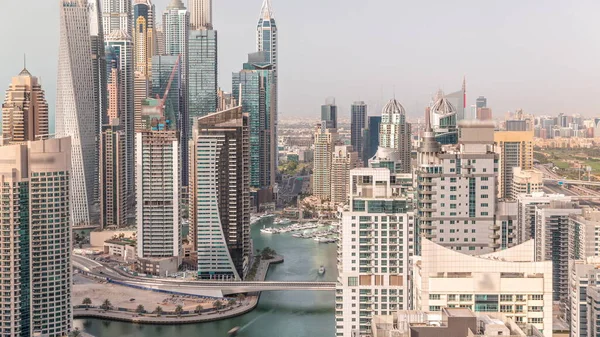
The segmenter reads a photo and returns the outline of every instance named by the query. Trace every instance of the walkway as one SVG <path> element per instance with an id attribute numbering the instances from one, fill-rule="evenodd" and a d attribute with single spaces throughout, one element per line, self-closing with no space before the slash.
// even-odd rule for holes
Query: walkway
<path id="1" fill-rule="evenodd" d="M 251 294 L 240 304 L 233 307 L 229 307 L 218 312 L 214 311 L 198 314 L 183 315 L 179 317 L 171 314 L 167 315 L 158 316 L 154 314 L 148 314 L 140 315 L 132 312 L 118 311 L 113 310 L 107 311 L 101 309 L 95 308 L 86 309 L 82 308 L 74 308 L 73 313 L 74 318 L 96 318 L 119 321 L 143 324 L 161 324 L 165 325 L 186 324 L 207 322 L 221 320 L 242 315 L 251 311 L 258 305 L 260 295 L 259 291 Z M 265 279 L 270 265 L 283 262 L 283 257 L 277 256 L 270 260 L 261 261 L 257 271 L 257 279 L 261 280 Z"/>

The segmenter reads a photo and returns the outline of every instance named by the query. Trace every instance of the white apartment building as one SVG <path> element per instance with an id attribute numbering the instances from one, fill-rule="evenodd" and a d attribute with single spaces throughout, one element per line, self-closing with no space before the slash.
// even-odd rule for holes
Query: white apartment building
<path id="1" fill-rule="evenodd" d="M 584 337 L 595 336 L 596 328 L 600 326 L 600 319 L 597 318 L 597 313 L 593 314 L 591 313 L 598 311 L 595 301 L 600 303 L 600 299 L 597 288 L 600 281 L 600 258 L 596 257 L 591 257 L 581 260 L 573 260 L 569 261 L 569 304 L 567 308 L 569 312 L 567 316 L 570 320 L 570 337 Z"/>
<path id="2" fill-rule="evenodd" d="M 180 187 L 179 164 L 179 145 L 177 131 L 142 131 L 136 133 L 136 200 L 137 246 L 137 252 L 138 258 L 168 258 L 181 255 L 181 240 L 179 198 Z"/>
<path id="3" fill-rule="evenodd" d="M 512 196 L 511 200 L 516 200 L 520 194 L 530 194 L 540 192 L 542 192 L 543 182 L 543 176 L 541 172 L 535 169 L 527 170 L 521 169 L 521 167 L 514 167 L 512 170 L 513 177 L 512 178 L 512 187 L 511 192 Z"/>
<path id="4" fill-rule="evenodd" d="M 387 168 L 357 168 L 350 171 L 350 200 L 342 215 L 341 243 L 338 248 L 338 286 L 336 290 L 336 336 L 352 337 L 359 336 L 371 336 L 371 315 L 387 315 L 394 311 L 408 309 L 410 293 L 409 282 L 409 260 L 414 251 L 414 217 L 411 200 L 400 194 L 400 187 L 393 184 L 391 173 Z"/>
<path id="5" fill-rule="evenodd" d="M 582 214 L 572 214 L 569 218 L 569 231 L 570 259 L 582 259 L 593 256 L 600 256 L 599 246 L 600 242 L 600 211 L 588 208 L 582 208 Z"/>
<path id="6" fill-rule="evenodd" d="M 459 128 L 459 144 L 443 146 L 442 150 L 432 137 L 432 133 L 427 133 L 419 150 L 419 166 L 417 170 L 417 188 L 419 195 L 420 230 L 424 237 L 446 247 L 472 254 L 479 254 L 489 252 L 500 247 L 499 237 L 493 233 L 496 198 L 497 156 L 493 150 L 493 125 L 486 123 L 462 123 Z"/>
<path id="7" fill-rule="evenodd" d="M 552 337 L 552 261 L 534 262 L 534 242 L 532 241 L 495 253 L 477 256 L 466 255 L 443 247 L 427 239 L 422 241 L 422 257 L 413 257 L 412 285 L 413 289 L 413 310 L 438 311 L 445 307 L 454 308 L 468 308 L 476 312 L 500 312 L 518 323 L 528 323 L 533 325 L 548 337 Z"/>
<path id="8" fill-rule="evenodd" d="M 568 294 L 568 264 L 569 258 L 574 258 L 571 254 L 571 246 L 569 243 L 569 216 L 581 214 L 581 210 L 576 202 L 552 200 L 549 204 L 536 206 L 535 215 L 535 244 L 536 260 L 539 261 L 549 260 L 553 262 L 553 297 L 555 301 L 560 301 L 567 304 Z"/>
<path id="9" fill-rule="evenodd" d="M 534 238 L 535 230 L 535 210 L 538 205 L 545 205 L 549 204 L 551 200 L 567 201 L 571 201 L 571 197 L 560 194 L 547 194 L 543 192 L 535 192 L 531 194 L 522 194 L 517 197 L 517 236 L 518 243 L 522 243 Z"/>

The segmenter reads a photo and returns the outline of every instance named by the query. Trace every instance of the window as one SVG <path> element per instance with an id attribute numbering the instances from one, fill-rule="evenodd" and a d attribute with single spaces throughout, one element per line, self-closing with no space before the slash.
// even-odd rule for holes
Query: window
<path id="1" fill-rule="evenodd" d="M 483 203 L 482 202 L 481 207 L 487 207 L 490 205 L 487 203 Z"/>
<path id="2" fill-rule="evenodd" d="M 482 188 L 480 189 L 484 190 L 488 190 L 489 188 L 489 187 L 484 185 L 480 187 Z"/>
<path id="3" fill-rule="evenodd" d="M 457 208 L 456 204 L 450 204 L 450 209 L 456 209 Z"/>
<path id="4" fill-rule="evenodd" d="M 457 190 L 456 186 L 451 186 L 450 189 L 450 191 L 456 191 Z"/>
<path id="5" fill-rule="evenodd" d="M 460 301 L 472 301 L 472 295 L 470 294 L 461 294 L 460 297 Z"/>
<path id="6" fill-rule="evenodd" d="M 429 308 L 429 311 L 440 311 L 441 309 L 441 307 L 439 306 L 429 306 L 430 310 Z"/>
<path id="7" fill-rule="evenodd" d="M 487 194 L 484 194 L 480 196 L 482 197 L 480 198 L 485 199 L 489 197 Z"/>
<path id="8" fill-rule="evenodd" d="M 500 312 L 507 313 L 512 313 L 513 311 L 513 306 L 511 305 L 500 305 Z"/>
<path id="9" fill-rule="evenodd" d="M 450 295 L 447 295 L 448 301 L 456 301 L 456 295 L 452 294 L 448 294 Z"/>
<path id="10" fill-rule="evenodd" d="M 481 216 L 488 216 L 488 212 L 481 212 Z"/>
<path id="11" fill-rule="evenodd" d="M 348 277 L 348 286 L 358 286 L 358 277 Z"/>
<path id="12" fill-rule="evenodd" d="M 457 200 L 457 199 L 456 195 L 450 195 L 450 200 Z"/>
<path id="13" fill-rule="evenodd" d="M 488 177 L 481 177 L 481 181 L 488 181 Z"/>
<path id="14" fill-rule="evenodd" d="M 539 294 L 535 295 L 529 295 L 529 299 L 532 300 L 543 300 L 543 295 Z"/>
<path id="15" fill-rule="evenodd" d="M 441 295 L 439 294 L 429 294 L 429 300 L 439 300 L 441 299 Z"/>
<path id="16" fill-rule="evenodd" d="M 457 182 L 457 178 L 450 178 L 450 182 L 452 183 L 456 183 Z"/>

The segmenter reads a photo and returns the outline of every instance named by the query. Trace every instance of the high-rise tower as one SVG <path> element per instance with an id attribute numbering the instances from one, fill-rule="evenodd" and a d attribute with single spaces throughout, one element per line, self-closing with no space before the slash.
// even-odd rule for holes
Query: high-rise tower
<path id="1" fill-rule="evenodd" d="M 131 34 L 133 25 L 132 20 L 132 0 L 102 0 L 102 19 L 103 31 L 107 35 L 116 30 L 121 30 L 125 31 L 129 34 Z"/>
<path id="2" fill-rule="evenodd" d="M 386 148 L 392 148 L 397 150 L 400 154 L 401 167 L 401 172 L 406 173 L 411 173 L 411 124 L 406 122 L 406 113 L 404 107 L 395 99 L 391 99 L 382 110 L 382 119 L 380 127 L 380 146 Z"/>
<path id="3" fill-rule="evenodd" d="M 121 99 L 119 101 L 119 114 L 120 123 L 125 134 L 126 183 L 128 188 L 127 193 L 132 194 L 134 190 L 134 134 L 135 130 L 134 125 L 134 106 L 132 98 L 134 93 L 133 62 L 133 52 L 131 36 L 125 31 L 121 30 L 117 30 L 110 33 L 106 38 L 106 48 L 108 56 L 107 57 L 111 62 L 110 69 L 116 65 L 119 71 L 118 82 L 119 80 L 119 95 Z"/>
<path id="4" fill-rule="evenodd" d="M 0 279 L 5 290 L 2 300 L 4 311 L 0 321 L 3 336 L 34 336 L 33 331 L 39 332 L 43 336 L 59 337 L 68 335 L 72 327 L 72 312 L 71 293 L 72 281 L 71 258 L 71 230 L 69 204 L 70 199 L 69 188 L 71 160 L 70 156 L 71 146 L 69 138 L 45 140 L 16 145 L 0 146 L 0 187 L 0 202 L 3 206 L 0 215 L 2 219 L 3 234 L 0 240 L 3 249 L 0 256 L 4 262 Z"/>
<path id="5" fill-rule="evenodd" d="M 190 240 L 197 254 L 198 277 L 204 279 L 216 278 L 223 279 L 242 279 L 246 272 L 251 251 L 250 240 L 249 152 L 249 121 L 248 114 L 242 112 L 242 106 L 233 108 L 198 118 L 197 123 L 194 127 L 194 135 L 190 143 L 191 154 L 190 177 Z"/>
<path id="6" fill-rule="evenodd" d="M 189 0 L 190 22 L 190 29 L 195 30 L 205 29 L 212 30 L 213 27 L 212 22 L 212 0 Z"/>
<path id="7" fill-rule="evenodd" d="M 276 117 L 275 106 L 275 92 L 274 73 L 271 65 L 268 61 L 268 55 L 264 52 L 250 54 L 248 62 L 243 64 L 243 69 L 232 76 L 233 97 L 241 98 L 239 103 L 243 106 L 243 110 L 249 113 L 250 123 L 250 167 L 251 173 L 250 181 L 251 187 L 260 188 L 270 188 L 275 184 L 276 156 L 277 139 L 274 133 Z"/>
<path id="8" fill-rule="evenodd" d="M 189 13 L 181 0 L 172 0 L 163 14 L 163 27 L 165 39 L 165 55 L 176 56 L 180 57 L 179 65 L 180 64 L 179 80 L 181 84 L 181 97 L 179 111 L 178 133 L 181 138 L 179 142 L 182 149 L 181 154 L 181 167 L 182 171 L 181 180 L 182 186 L 188 186 L 188 168 L 189 162 L 188 145 L 188 141 L 191 136 L 191 127 L 189 119 L 188 106 L 188 51 L 189 29 Z M 156 85 L 152 83 L 153 89 Z"/>
<path id="9" fill-rule="evenodd" d="M 133 8 L 133 14 L 134 28 L 132 31 L 132 36 L 134 47 L 134 55 L 135 71 L 143 74 L 147 77 L 150 77 L 152 55 L 154 57 L 155 43 L 155 37 L 154 33 L 155 23 L 154 24 L 155 7 L 150 0 L 135 0 Z"/>
<path id="10" fill-rule="evenodd" d="M 321 106 L 321 120 L 323 124 L 324 122 L 325 127 L 330 128 L 337 129 L 337 119 L 338 111 L 337 106 L 335 103 L 335 98 L 331 97 L 328 97 L 324 105 Z"/>
<path id="11" fill-rule="evenodd" d="M 203 29 L 201 30 L 191 30 L 189 34 L 189 55 L 188 59 L 189 63 L 188 90 L 190 127 L 193 123 L 193 120 L 197 118 L 217 111 L 218 104 L 217 61 L 217 30 L 212 30 Z"/>
<path id="12" fill-rule="evenodd" d="M 367 105 L 362 101 L 357 101 L 352 104 L 351 109 L 351 144 L 353 148 L 358 154 L 358 158 L 363 161 L 364 141 L 364 130 L 368 128 L 367 121 Z M 365 166 L 368 163 L 364 163 Z"/>
<path id="13" fill-rule="evenodd" d="M 48 134 L 48 105 L 46 101 L 44 91 L 38 81 L 37 77 L 32 76 L 25 67 L 18 75 L 12 78 L 12 81 L 6 93 L 6 97 L 2 109 L 2 134 L 5 142 L 13 143 L 18 142 L 32 141 L 46 138 Z"/>
<path id="14" fill-rule="evenodd" d="M 85 0 L 60 0 L 60 35 L 58 72 L 57 77 L 56 124 L 56 137 L 71 137 L 71 150 L 72 170 L 70 178 L 71 186 L 71 218 L 73 225 L 90 225 L 90 220 L 89 206 L 93 203 L 93 186 L 98 177 L 96 168 L 98 160 L 97 134 L 94 123 L 96 112 L 96 91 L 94 86 L 92 56 L 87 4 Z"/>

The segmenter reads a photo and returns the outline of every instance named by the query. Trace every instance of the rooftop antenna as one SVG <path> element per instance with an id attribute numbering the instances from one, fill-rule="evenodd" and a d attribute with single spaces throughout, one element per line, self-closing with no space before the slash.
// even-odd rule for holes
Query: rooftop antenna
<path id="1" fill-rule="evenodd" d="M 23 57 L 24 69 L 26 69 L 26 53 L 24 53 Z"/>

